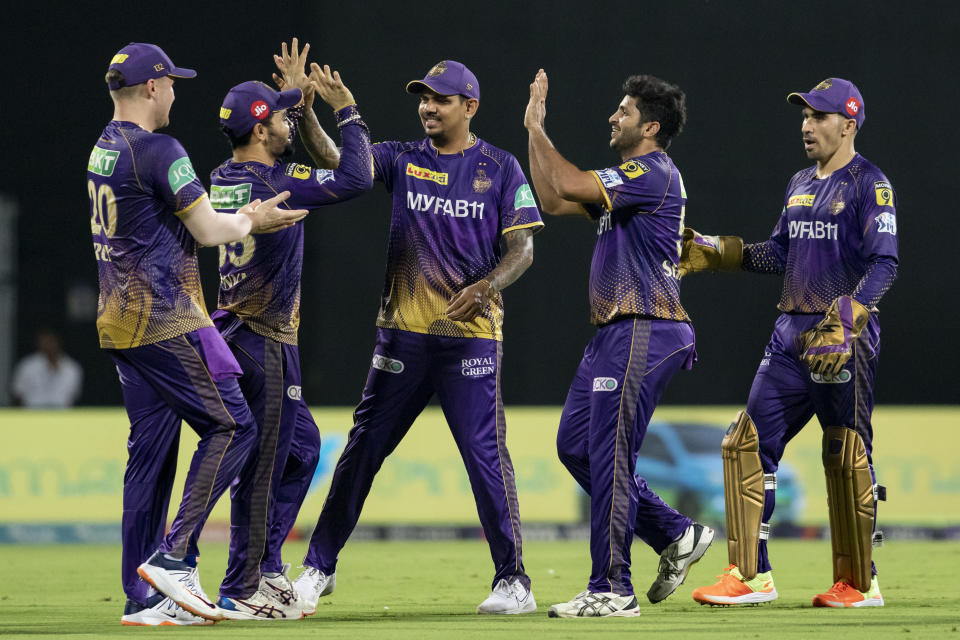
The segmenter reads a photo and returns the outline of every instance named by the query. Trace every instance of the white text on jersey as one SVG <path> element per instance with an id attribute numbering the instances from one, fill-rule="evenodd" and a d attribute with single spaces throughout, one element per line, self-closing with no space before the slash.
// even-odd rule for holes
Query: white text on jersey
<path id="1" fill-rule="evenodd" d="M 792 220 L 789 224 L 789 238 L 812 239 L 827 239 L 838 240 L 838 224 L 832 223 L 825 223 L 821 221 L 802 221 Z"/>
<path id="2" fill-rule="evenodd" d="M 411 210 L 432 213 L 436 215 L 445 215 L 460 218 L 474 218 L 483 219 L 483 211 L 485 203 L 458 199 L 454 200 L 407 191 L 407 207 Z"/>

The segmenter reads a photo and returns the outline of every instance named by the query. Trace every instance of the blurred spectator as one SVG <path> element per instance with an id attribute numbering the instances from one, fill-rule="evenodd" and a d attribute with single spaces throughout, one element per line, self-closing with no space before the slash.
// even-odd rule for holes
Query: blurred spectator
<path id="1" fill-rule="evenodd" d="M 62 350 L 60 335 L 52 331 L 43 329 L 36 332 L 36 352 L 25 356 L 15 367 L 12 380 L 13 404 L 30 408 L 64 408 L 72 406 L 80 395 L 83 374 L 81 366 Z"/>

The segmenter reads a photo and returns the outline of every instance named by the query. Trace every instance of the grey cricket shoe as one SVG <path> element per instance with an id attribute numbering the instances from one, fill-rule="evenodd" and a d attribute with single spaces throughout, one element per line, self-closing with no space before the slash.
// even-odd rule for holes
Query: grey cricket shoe
<path id="1" fill-rule="evenodd" d="M 552 605 L 548 610 L 548 617 L 555 618 L 610 617 L 633 617 L 641 615 L 637 600 L 634 595 L 620 595 L 611 592 L 601 593 L 585 591 L 580 593 L 568 602 Z"/>
<path id="2" fill-rule="evenodd" d="M 714 537 L 714 531 L 710 528 L 694 522 L 684 532 L 680 537 L 669 545 L 661 554 L 657 577 L 648 591 L 647 596 L 651 603 L 657 603 L 667 598 L 683 583 L 691 566 L 701 559 L 712 542 Z"/>

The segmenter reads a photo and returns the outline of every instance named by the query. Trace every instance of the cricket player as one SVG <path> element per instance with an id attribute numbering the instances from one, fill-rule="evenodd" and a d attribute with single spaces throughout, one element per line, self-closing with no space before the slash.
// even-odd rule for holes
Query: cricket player
<path id="1" fill-rule="evenodd" d="M 729 565 L 716 584 L 695 589 L 692 598 L 703 604 L 737 605 L 771 601 L 777 598 L 767 548 L 770 521 L 774 508 L 777 468 L 786 445 L 815 414 L 823 430 L 823 460 L 826 472 L 835 585 L 813 598 L 813 606 L 832 607 L 883 606 L 870 549 L 883 538 L 875 529 L 876 501 L 885 498 L 885 489 L 876 485 L 872 464 L 872 430 L 873 388 L 879 352 L 878 303 L 897 275 L 898 257 L 895 194 L 885 174 L 854 150 L 854 141 L 865 120 L 865 103 L 855 84 L 840 78 L 829 78 L 807 93 L 789 93 L 787 101 L 802 108 L 801 136 L 806 154 L 815 164 L 794 174 L 788 184 L 780 217 L 768 241 L 746 245 L 735 236 L 705 237 L 690 229 L 686 230 L 682 271 L 733 270 L 783 274 L 784 282 L 778 308 L 782 311 L 755 376 L 746 407 L 737 416 L 723 442 Z"/>
<path id="2" fill-rule="evenodd" d="M 229 619 L 298 619 L 303 616 L 296 591 L 286 574 L 290 566 L 282 563 L 281 546 L 293 525 L 319 458 L 320 441 L 318 429 L 301 394 L 301 372 L 297 345 L 303 259 L 303 222 L 273 234 L 252 234 L 220 248 L 220 274 L 219 309 L 212 316 L 243 370 L 239 383 L 259 427 L 258 444 L 232 493 L 231 540 L 226 577 L 221 585 L 218 605 Z M 314 64 L 310 77 L 303 72 L 309 44 L 301 52 L 294 37 L 289 53 L 285 42 L 277 60 L 286 90 L 278 92 L 260 82 L 245 82 L 230 89 L 220 110 L 220 123 L 233 148 L 233 156 L 211 173 L 211 197 L 216 210 L 232 212 L 254 198 L 265 199 L 282 190 L 292 193 L 284 207 L 310 209 L 345 201 L 372 187 L 370 138 L 352 95 L 334 71 Z M 312 108 L 318 94 L 333 110 L 344 142 L 341 154 L 323 130 Z M 281 161 L 293 152 L 294 126 L 315 163 L 339 168 L 321 169 Z"/>
<path id="3" fill-rule="evenodd" d="M 373 146 L 374 175 L 393 195 L 386 277 L 377 324 L 377 340 L 371 368 L 344 451 L 339 460 L 304 562 L 305 569 L 295 582 L 309 614 L 315 609 L 318 598 L 334 590 L 337 557 L 355 526 L 377 470 L 436 392 L 465 464 L 495 567 L 492 594 L 476 609 L 480 613 L 518 614 L 534 611 L 536 606 L 522 560 L 520 521 L 513 466 L 505 443 L 506 428 L 500 389 L 503 290 L 527 269 L 533 260 L 533 233 L 543 226 L 531 192 L 515 157 L 472 134 L 469 123 L 478 111 L 480 92 L 476 77 L 465 65 L 448 59 L 433 66 L 423 79 L 409 82 L 407 91 L 419 95 L 419 115 L 427 137 L 419 141 L 378 143 Z M 501 257 L 501 237 L 508 248 Z"/>
<path id="4" fill-rule="evenodd" d="M 276 207 L 290 194 L 283 192 L 263 203 L 253 200 L 234 215 L 219 214 L 212 207 L 184 149 L 174 138 L 154 132 L 168 124 L 175 78 L 193 78 L 197 72 L 175 66 L 159 46 L 131 42 L 113 57 L 105 78 L 116 110 L 90 153 L 87 172 L 91 209 L 91 229 L 100 287 L 97 325 L 101 347 L 110 353 L 117 368 L 131 426 L 124 483 L 122 529 L 122 578 L 127 600 L 122 623 L 128 625 L 178 625 L 203 623 L 221 618 L 218 608 L 206 597 L 197 579 L 195 544 L 207 510 L 236 477 L 255 443 L 256 425 L 237 384 L 239 366 L 205 310 L 197 264 L 197 244 L 214 245 L 239 240 L 252 232 L 265 233 L 291 226 L 307 212 Z M 163 536 L 176 465 L 181 420 L 186 420 L 200 438 L 186 478 L 182 502 L 168 534 Z"/>
<path id="5" fill-rule="evenodd" d="M 620 155 L 621 165 L 594 171 L 582 171 L 562 157 L 547 136 L 544 127 L 548 78 L 541 68 L 533 81 L 524 123 L 528 131 L 532 181 L 545 211 L 554 215 L 584 215 L 597 222 L 597 238 L 590 273 L 591 322 L 599 328 L 587 347 L 567 395 L 556 442 L 560 459 L 591 498 L 591 574 L 587 589 L 567 602 L 550 606 L 549 617 L 628 617 L 641 615 L 631 580 L 631 545 L 635 533 L 660 555 L 658 576 L 646 595 L 653 604 L 666 598 L 682 583 L 691 565 L 700 559 L 713 539 L 713 529 L 695 523 L 663 502 L 635 472 L 638 454 L 651 416 L 670 379 L 681 369 L 690 369 L 696 358 L 693 326 L 679 299 L 679 262 L 686 196 L 681 175 L 666 151 L 685 123 L 685 95 L 678 87 L 650 75 L 627 77 L 619 107 L 609 119 L 611 127 L 610 147 Z"/>

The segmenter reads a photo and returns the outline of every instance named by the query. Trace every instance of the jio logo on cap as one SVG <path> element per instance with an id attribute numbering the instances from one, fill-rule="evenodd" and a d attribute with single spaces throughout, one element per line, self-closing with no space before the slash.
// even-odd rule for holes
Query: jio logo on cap
<path id="1" fill-rule="evenodd" d="M 262 100 L 258 100 L 253 103 L 250 108 L 251 113 L 256 119 L 261 120 L 267 117 L 269 112 L 269 108 L 267 104 Z"/>
<path id="2" fill-rule="evenodd" d="M 854 97 L 850 97 L 846 103 L 846 110 L 848 114 L 852 116 L 856 116 L 859 111 L 860 107 L 860 102 Z"/>

